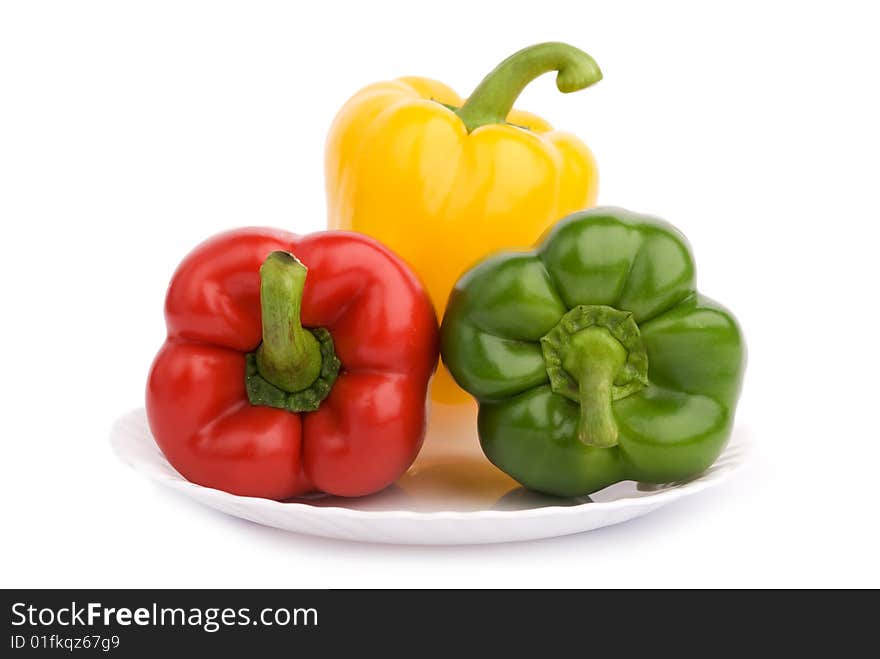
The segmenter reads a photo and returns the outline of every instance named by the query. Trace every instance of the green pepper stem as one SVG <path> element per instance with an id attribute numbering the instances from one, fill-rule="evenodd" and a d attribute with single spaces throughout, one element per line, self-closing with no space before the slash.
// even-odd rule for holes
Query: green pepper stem
<path id="1" fill-rule="evenodd" d="M 559 71 L 556 80 L 557 88 L 564 93 L 570 93 L 587 87 L 601 80 L 602 74 L 595 60 L 583 51 L 564 43 L 548 42 L 528 47 L 507 58 L 483 79 L 466 102 L 456 113 L 466 126 L 468 133 L 483 125 L 504 122 L 521 92 L 535 78 L 549 71 Z"/>
<path id="2" fill-rule="evenodd" d="M 274 251 L 265 260 L 260 269 L 261 285 L 260 290 L 263 340 L 256 353 L 256 363 L 259 373 L 265 380 L 286 392 L 294 393 L 306 389 L 319 377 L 322 361 L 319 342 L 311 332 L 302 327 L 300 317 L 303 291 L 308 269 L 290 253 L 283 251 Z"/>
<path id="3" fill-rule="evenodd" d="M 627 350 L 605 328 L 591 327 L 572 335 L 570 345 L 563 359 L 563 366 L 578 382 L 580 410 L 578 429 L 578 440 L 589 446 L 604 448 L 615 446 L 618 441 L 618 430 L 612 411 L 612 389 L 616 375 L 627 360 Z"/>

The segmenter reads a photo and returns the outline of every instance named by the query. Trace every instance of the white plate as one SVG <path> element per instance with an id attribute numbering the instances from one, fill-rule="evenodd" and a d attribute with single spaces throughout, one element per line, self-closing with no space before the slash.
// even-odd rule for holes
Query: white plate
<path id="1" fill-rule="evenodd" d="M 582 532 L 630 520 L 720 483 L 745 461 L 747 453 L 745 442 L 735 434 L 724 453 L 708 471 L 691 481 L 660 486 L 641 486 L 633 482 L 618 483 L 584 499 L 559 499 L 527 491 L 488 462 L 481 453 L 475 435 L 475 420 L 435 406 L 429 435 L 417 461 L 398 482 L 377 495 L 355 499 L 327 497 L 285 502 L 238 496 L 190 483 L 171 467 L 152 439 L 143 408 L 120 417 L 112 428 L 111 443 L 121 459 L 151 479 L 225 513 L 279 529 L 339 539 L 399 544 L 481 544 L 547 538 Z"/>

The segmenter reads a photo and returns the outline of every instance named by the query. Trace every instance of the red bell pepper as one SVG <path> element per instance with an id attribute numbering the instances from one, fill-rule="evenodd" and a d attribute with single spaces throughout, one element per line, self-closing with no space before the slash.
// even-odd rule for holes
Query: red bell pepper
<path id="1" fill-rule="evenodd" d="M 165 309 L 168 337 L 151 366 L 145 398 L 149 423 L 156 441 L 171 464 L 191 482 L 236 494 L 280 500 L 315 491 L 344 496 L 358 496 L 378 491 L 396 480 L 412 463 L 423 441 L 426 422 L 426 388 L 438 361 L 438 327 L 433 308 L 420 282 L 401 260 L 374 240 L 354 233 L 335 231 L 300 237 L 280 230 L 249 228 L 225 232 L 201 244 L 184 259 L 170 282 Z"/>

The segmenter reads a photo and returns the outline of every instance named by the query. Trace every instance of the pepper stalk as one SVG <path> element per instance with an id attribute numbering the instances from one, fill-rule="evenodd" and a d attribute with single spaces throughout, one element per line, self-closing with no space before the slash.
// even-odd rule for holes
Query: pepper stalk
<path id="1" fill-rule="evenodd" d="M 301 322 L 302 299 L 308 268 L 292 254 L 281 250 L 270 253 L 260 268 L 260 292 L 262 323 L 262 341 L 257 350 L 247 356 L 246 385 L 249 401 L 255 405 L 262 405 L 284 409 L 294 412 L 315 411 L 328 394 L 337 377 L 340 366 L 330 333 L 324 328 L 306 329 Z"/>
<path id="2" fill-rule="evenodd" d="M 602 74 L 597 63 L 590 55 L 568 44 L 557 42 L 546 42 L 525 48 L 507 58 L 483 79 L 464 104 L 456 113 L 465 125 L 469 134 L 482 125 L 504 123 L 516 100 L 528 84 L 540 75 L 552 71 L 557 71 L 556 85 L 560 92 L 569 93 L 583 89 L 601 80 Z"/>
<path id="3" fill-rule="evenodd" d="M 617 446 L 619 433 L 613 413 L 612 402 L 625 397 L 647 386 L 647 355 L 638 327 L 630 313 L 602 305 L 581 305 L 573 308 L 540 340 L 552 391 L 579 403 L 578 439 L 587 445 L 599 448 Z"/>

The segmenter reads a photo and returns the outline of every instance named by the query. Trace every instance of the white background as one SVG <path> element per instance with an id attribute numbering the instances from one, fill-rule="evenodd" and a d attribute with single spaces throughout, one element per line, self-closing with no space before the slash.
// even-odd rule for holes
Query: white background
<path id="1" fill-rule="evenodd" d="M 880 473 L 878 257 L 880 119 L 878 19 L 868 2 L 782 3 L 400 2 L 357 3 L 5 2 L 0 9 L 0 162 L 2 413 L 0 586 L 227 587 L 506 586 L 880 586 L 876 474 Z M 664 216 L 688 234 L 697 256 L 700 289 L 734 309 L 745 331 L 751 355 L 736 426 L 757 446 L 749 467 L 718 489 L 621 526 L 561 539 L 499 546 L 452 548 L 370 546 L 292 535 L 225 517 L 156 487 L 117 460 L 106 439 L 113 419 L 142 403 L 146 372 L 164 334 L 162 309 L 165 286 L 178 260 L 207 235 L 238 225 L 273 225 L 304 233 L 324 227 L 323 140 L 336 109 L 355 91 L 371 81 L 410 74 L 435 76 L 465 94 L 502 58 L 526 45 L 545 40 L 565 40 L 589 51 L 601 65 L 606 79 L 589 90 L 563 97 L 547 75 L 530 85 L 518 104 L 583 137 L 601 164 L 600 202 Z"/>

